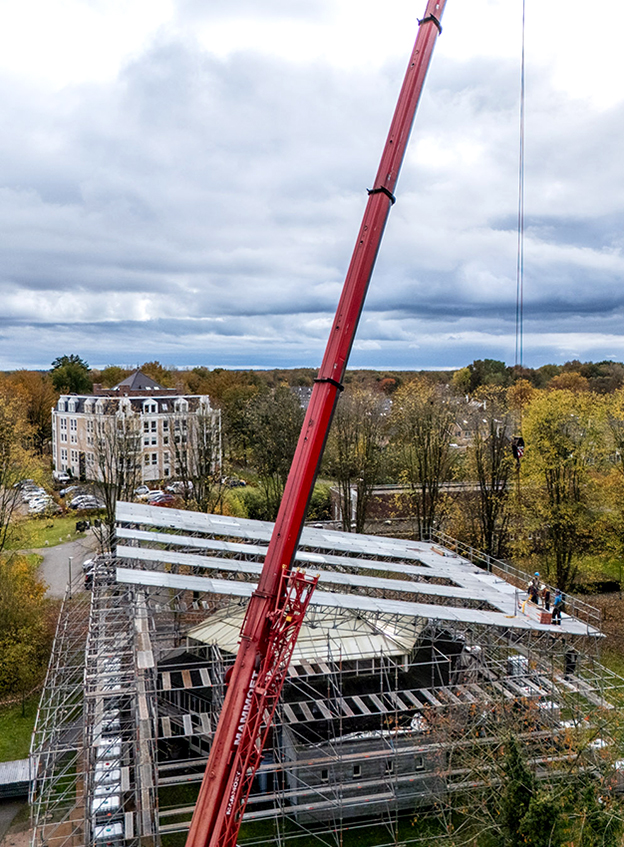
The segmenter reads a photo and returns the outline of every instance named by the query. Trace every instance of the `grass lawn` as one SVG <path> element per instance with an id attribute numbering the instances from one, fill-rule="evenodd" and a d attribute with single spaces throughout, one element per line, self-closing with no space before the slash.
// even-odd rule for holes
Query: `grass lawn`
<path id="1" fill-rule="evenodd" d="M 38 693 L 28 699 L 25 704 L 25 714 L 23 718 L 21 704 L 5 707 L 0 707 L 0 761 L 8 761 L 27 758 L 29 753 L 32 732 L 34 727 L 39 699 Z"/>
<path id="2" fill-rule="evenodd" d="M 75 515 L 70 516 L 48 517 L 37 517 L 24 520 L 17 524 L 7 549 L 18 550 L 42 548 L 48 546 L 53 546 L 85 537 L 85 532 L 77 533 L 75 529 L 76 522 L 79 518 Z"/>

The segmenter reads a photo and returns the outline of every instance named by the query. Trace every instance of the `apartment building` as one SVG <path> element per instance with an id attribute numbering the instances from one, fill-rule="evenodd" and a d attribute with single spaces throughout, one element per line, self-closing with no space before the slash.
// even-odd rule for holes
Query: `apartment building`
<path id="1" fill-rule="evenodd" d="M 145 482 L 192 475 L 196 455 L 202 448 L 210 450 L 210 462 L 214 468 L 221 466 L 221 411 L 212 409 L 208 395 L 183 395 L 174 389 L 164 388 L 139 370 L 112 388 L 94 385 L 93 393 L 88 395 L 61 395 L 52 413 L 52 448 L 54 467 L 82 480 L 101 478 L 105 451 L 110 450 L 111 439 L 122 446 L 124 463 L 140 464 L 140 478 Z"/>

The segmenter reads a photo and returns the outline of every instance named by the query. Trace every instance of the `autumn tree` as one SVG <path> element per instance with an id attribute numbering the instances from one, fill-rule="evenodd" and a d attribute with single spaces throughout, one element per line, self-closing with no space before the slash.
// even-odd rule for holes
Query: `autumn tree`
<path id="1" fill-rule="evenodd" d="M 440 388 L 423 380 L 415 380 L 401 387 L 394 396 L 391 420 L 394 444 L 399 472 L 409 488 L 409 500 L 420 538 L 429 537 L 440 511 L 443 483 L 449 479 L 452 465 L 451 440 L 452 427 L 455 420 L 455 407 L 449 398 L 444 396 Z"/>
<path id="2" fill-rule="evenodd" d="M 265 504 L 267 519 L 272 520 L 276 518 L 287 477 L 289 472 L 304 418 L 304 411 L 288 386 L 280 386 L 275 391 L 260 394 L 250 401 L 247 411 L 249 424 L 251 450 Z"/>
<path id="3" fill-rule="evenodd" d="M 535 488 L 528 500 L 528 508 L 535 524 L 544 534 L 547 542 L 547 572 L 552 572 L 556 585 L 566 592 L 572 587 L 577 571 L 577 554 L 582 551 L 590 536 L 591 526 L 590 470 L 596 467 L 604 448 L 604 433 L 601 407 L 595 396 L 585 392 L 577 394 L 563 389 L 536 397 L 525 412 L 524 421 L 525 457 L 524 472 L 528 475 L 527 482 Z"/>
<path id="4" fill-rule="evenodd" d="M 31 475 L 36 464 L 30 448 L 32 430 L 27 421 L 25 405 L 17 399 L 0 393 L 0 552 L 4 549 L 10 536 L 18 506 L 21 502 L 21 491 L 18 485 L 20 480 Z"/>
<path id="5" fill-rule="evenodd" d="M 15 398 L 19 398 L 25 412 L 27 421 L 31 428 L 32 443 L 36 453 L 41 455 L 51 440 L 51 410 L 57 400 L 57 394 L 49 374 L 35 371 L 19 370 L 9 376 L 7 383 Z"/>
<path id="6" fill-rule="evenodd" d="M 76 354 L 59 356 L 52 362 L 51 378 L 54 389 L 60 393 L 86 394 L 92 390 L 92 383 L 89 374 L 89 364 Z"/>
<path id="7" fill-rule="evenodd" d="M 374 485 L 378 481 L 383 460 L 383 448 L 387 438 L 387 401 L 383 395 L 358 388 L 351 390 L 347 389 L 339 399 L 328 439 L 325 455 L 325 468 L 327 473 L 337 481 L 340 495 L 343 530 L 348 531 L 354 528 L 356 532 L 363 532 L 367 510 Z M 352 527 L 352 492 L 356 495 L 355 506 L 354 527 Z"/>
<path id="8" fill-rule="evenodd" d="M 154 361 L 145 363 L 140 366 L 140 371 L 145 375 L 151 378 L 161 386 L 167 388 L 176 387 L 177 373 L 173 368 L 168 368 L 156 360 Z"/>
<path id="9" fill-rule="evenodd" d="M 105 387 L 111 388 L 117 385 L 129 376 L 131 372 L 128 370 L 118 366 L 110 365 L 99 372 L 92 372 L 94 379 Z"/>
<path id="10" fill-rule="evenodd" d="M 25 557 L 15 554 L 9 555 L 0 556 L 0 697 L 12 694 L 26 695 L 44 674 L 48 659 L 52 632 L 44 600 L 46 586 L 38 577 L 35 570 Z"/>

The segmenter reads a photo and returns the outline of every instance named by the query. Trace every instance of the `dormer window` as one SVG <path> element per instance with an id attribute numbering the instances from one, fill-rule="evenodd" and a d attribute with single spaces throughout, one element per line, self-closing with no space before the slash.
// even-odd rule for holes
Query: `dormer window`
<path id="1" fill-rule="evenodd" d="M 66 402 L 64 398 L 59 398 L 57 406 L 57 410 L 60 411 L 64 412 L 67 410 L 66 406 Z"/>
<path id="2" fill-rule="evenodd" d="M 175 413 L 188 413 L 188 401 L 184 399 L 179 399 L 175 401 Z"/>

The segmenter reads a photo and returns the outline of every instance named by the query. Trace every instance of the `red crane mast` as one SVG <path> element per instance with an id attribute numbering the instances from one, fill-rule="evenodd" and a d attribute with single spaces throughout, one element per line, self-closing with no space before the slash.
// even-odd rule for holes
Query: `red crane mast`
<path id="1" fill-rule="evenodd" d="M 312 393 L 258 585 L 250 600 L 241 632 L 240 643 L 185 847 L 234 847 L 253 778 L 260 763 L 263 748 L 305 612 L 317 580 L 291 568 L 339 393 L 388 215 L 395 200 L 394 192 L 437 35 L 441 32 L 440 22 L 446 0 L 428 0 L 405 76 L 373 188 L 369 190 L 369 197 L 323 360 Z"/>

